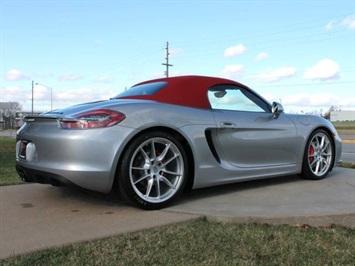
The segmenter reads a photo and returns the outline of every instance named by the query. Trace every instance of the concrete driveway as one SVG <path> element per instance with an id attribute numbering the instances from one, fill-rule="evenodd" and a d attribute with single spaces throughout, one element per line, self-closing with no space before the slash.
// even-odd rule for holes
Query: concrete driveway
<path id="1" fill-rule="evenodd" d="M 318 181 L 309 181 L 293 176 L 241 183 L 225 186 L 196 190 L 189 194 L 184 196 L 173 206 L 160 211 L 144 211 L 124 205 L 123 203 L 84 193 L 78 190 L 34 184 L 0 187 L 0 258 L 71 243 L 102 238 L 123 233 L 194 220 L 204 217 L 211 220 L 244 222 L 297 223 L 305 223 L 317 225 L 326 225 L 332 223 L 341 224 L 355 228 L 355 171 L 350 169 L 336 168 L 326 179 Z"/>

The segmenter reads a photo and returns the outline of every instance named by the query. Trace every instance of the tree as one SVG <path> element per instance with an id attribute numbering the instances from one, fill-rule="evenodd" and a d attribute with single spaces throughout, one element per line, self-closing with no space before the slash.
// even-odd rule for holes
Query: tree
<path id="1" fill-rule="evenodd" d="M 0 106 L 0 121 L 1 119 L 4 123 L 4 129 L 10 129 L 15 127 L 15 120 L 16 112 L 20 111 L 22 109 L 22 105 L 20 103 L 16 102 L 2 102 Z"/>
<path id="2" fill-rule="evenodd" d="M 336 111 L 340 111 L 340 107 L 331 106 L 327 112 L 325 112 L 325 114 L 323 116 L 325 119 L 330 120 L 330 118 L 331 112 Z"/>

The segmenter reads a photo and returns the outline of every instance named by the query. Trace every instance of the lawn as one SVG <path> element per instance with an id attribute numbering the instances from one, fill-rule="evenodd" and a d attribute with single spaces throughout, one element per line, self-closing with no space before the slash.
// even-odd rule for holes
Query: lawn
<path id="1" fill-rule="evenodd" d="M 354 135 L 355 133 L 355 122 L 353 121 L 346 121 L 342 122 L 332 122 L 334 126 L 337 130 L 338 134 L 345 135 Z"/>
<path id="2" fill-rule="evenodd" d="M 355 260 L 355 230 L 336 226 L 320 227 L 258 224 L 225 224 L 200 220 L 201 221 L 130 233 L 101 240 L 68 245 L 61 247 L 10 258 L 0 261 L 0 265 L 151 265 L 352 265 Z"/>
<path id="3" fill-rule="evenodd" d="M 0 186 L 3 185 L 10 185 L 21 184 L 23 183 L 20 179 L 15 169 L 15 148 L 16 142 L 14 138 L 4 137 L 0 137 Z"/>

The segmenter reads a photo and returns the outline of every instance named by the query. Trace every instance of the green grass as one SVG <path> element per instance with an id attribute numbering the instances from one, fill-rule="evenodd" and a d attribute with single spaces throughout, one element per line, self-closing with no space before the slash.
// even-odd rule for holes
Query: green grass
<path id="1" fill-rule="evenodd" d="M 250 224 L 224 224 L 202 220 L 193 223 L 183 224 L 126 234 L 101 240 L 68 245 L 63 247 L 28 254 L 3 260 L 0 261 L 0 265 L 150 265 L 352 265 L 355 260 L 355 230 L 343 227 L 331 226 L 326 228 L 305 226 L 297 227 L 284 225 Z"/>
<path id="2" fill-rule="evenodd" d="M 340 166 L 341 167 L 355 169 L 355 163 L 350 163 L 342 162 Z"/>
<path id="3" fill-rule="evenodd" d="M 354 135 L 355 133 L 355 122 L 353 121 L 344 121 L 342 122 L 332 122 L 332 123 L 336 129 L 338 133 L 338 134 L 349 135 Z"/>
<path id="4" fill-rule="evenodd" d="M 0 137 L 0 186 L 3 185 L 10 185 L 21 184 L 23 183 L 20 179 L 15 169 L 15 150 L 16 140 L 13 138 L 4 137 Z"/>

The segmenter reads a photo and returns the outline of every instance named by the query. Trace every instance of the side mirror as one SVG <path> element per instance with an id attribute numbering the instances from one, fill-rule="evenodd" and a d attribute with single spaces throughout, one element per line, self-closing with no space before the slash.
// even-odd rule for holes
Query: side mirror
<path id="1" fill-rule="evenodd" d="M 281 104 L 277 102 L 273 102 L 272 104 L 272 108 L 273 118 L 276 119 L 284 112 L 284 108 L 283 108 L 282 104 Z"/>

